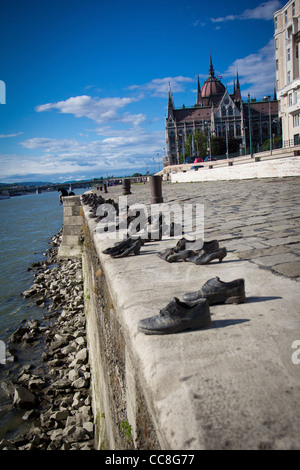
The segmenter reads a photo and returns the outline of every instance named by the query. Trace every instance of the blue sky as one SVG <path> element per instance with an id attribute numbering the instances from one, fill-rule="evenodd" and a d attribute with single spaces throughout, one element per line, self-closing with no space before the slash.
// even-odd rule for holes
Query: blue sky
<path id="1" fill-rule="evenodd" d="M 165 117 L 167 109 L 168 87 L 170 83 L 176 107 L 193 106 L 196 100 L 197 75 L 202 85 L 208 76 L 210 52 L 216 74 L 222 77 L 222 81 L 231 93 L 234 79 L 238 70 L 243 98 L 247 99 L 248 94 L 259 99 L 266 95 L 274 95 L 275 74 L 273 13 L 286 3 L 279 0 L 237 2 L 233 0 L 211 2 L 199 0 L 153 0 L 149 1 L 123 0 L 2 0 L 0 8 L 0 29 L 1 53 L 0 79 L 6 84 L 6 104 L 0 104 L 0 182 L 41 181 L 55 182 L 93 178 L 109 175 L 130 175 L 135 172 L 156 171 L 162 167 L 161 161 L 165 146 Z"/>

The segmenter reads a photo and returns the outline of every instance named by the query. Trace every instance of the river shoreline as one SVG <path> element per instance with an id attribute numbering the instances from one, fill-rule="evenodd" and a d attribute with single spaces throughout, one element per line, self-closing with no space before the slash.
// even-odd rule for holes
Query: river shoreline
<path id="1" fill-rule="evenodd" d="M 57 260 L 57 252 L 61 242 L 62 230 L 56 235 L 52 237 L 49 249 L 45 251 L 43 261 L 31 265 L 27 270 L 32 270 L 35 278 L 31 287 L 20 295 L 41 306 L 45 312 L 41 320 L 31 319 L 23 320 L 17 329 L 12 333 L 6 346 L 6 364 L 0 366 L 4 379 L 1 384 L 1 393 L 5 398 L 0 413 L 12 416 L 5 434 L 0 442 L 0 450 L 92 450 L 94 446 L 94 431 L 90 387 L 90 373 L 86 340 L 82 271 L 81 260 Z"/>

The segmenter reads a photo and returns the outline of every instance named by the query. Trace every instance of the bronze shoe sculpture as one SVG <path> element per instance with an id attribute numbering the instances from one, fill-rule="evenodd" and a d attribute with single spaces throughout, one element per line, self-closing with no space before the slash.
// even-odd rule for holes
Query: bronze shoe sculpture
<path id="1" fill-rule="evenodd" d="M 178 241 L 176 246 L 168 249 L 162 252 L 158 253 L 158 256 L 166 261 L 170 262 L 170 263 L 182 260 L 185 261 L 191 261 L 187 258 L 199 257 L 200 253 L 210 253 L 219 250 L 219 244 L 217 240 L 213 240 L 208 242 L 203 242 L 201 239 L 193 241 L 189 241 L 183 238 Z"/>
<path id="2" fill-rule="evenodd" d="M 170 334 L 192 329 L 207 328 L 211 323 L 211 319 L 209 305 L 206 299 L 199 300 L 195 306 L 192 306 L 187 303 L 182 302 L 176 297 L 163 309 L 162 309 L 158 315 L 141 320 L 138 324 L 138 331 L 148 335 L 159 335 Z"/>
<path id="3" fill-rule="evenodd" d="M 218 276 L 209 280 L 203 285 L 201 289 L 195 292 L 186 293 L 182 296 L 183 300 L 190 303 L 194 303 L 205 298 L 208 302 L 210 306 L 211 305 L 222 303 L 229 304 L 237 304 L 245 302 L 246 297 L 245 294 L 245 282 L 242 278 L 234 280 L 230 282 L 222 282 Z"/>
<path id="4" fill-rule="evenodd" d="M 191 262 L 197 265 L 205 265 L 217 259 L 221 262 L 227 254 L 227 250 L 225 247 L 215 251 L 206 253 L 203 249 L 199 253 L 195 253 L 193 256 L 186 258 L 186 261 Z"/>
<path id="5" fill-rule="evenodd" d="M 197 239 L 193 241 L 190 241 L 184 238 L 180 239 L 175 247 L 175 251 L 189 250 L 198 251 L 202 249 L 203 250 L 207 252 L 215 251 L 219 249 L 219 242 L 216 240 L 208 241 L 206 242 L 201 239 Z"/>
<path id="6" fill-rule="evenodd" d="M 121 252 L 132 243 L 132 239 L 128 238 L 118 243 L 112 247 L 106 249 L 101 252 L 104 254 L 108 254 L 112 255 L 117 254 Z"/>
<path id="7" fill-rule="evenodd" d="M 111 258 L 121 258 L 129 256 L 130 254 L 139 255 L 142 244 L 140 238 L 134 239 L 130 238 L 130 243 L 123 248 L 123 249 L 116 253 L 110 253 Z"/>

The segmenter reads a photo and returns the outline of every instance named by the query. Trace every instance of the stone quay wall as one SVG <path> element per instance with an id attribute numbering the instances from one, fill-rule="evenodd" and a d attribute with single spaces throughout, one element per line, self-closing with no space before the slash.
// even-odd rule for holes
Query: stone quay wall
<path id="1" fill-rule="evenodd" d="M 82 249 L 81 245 L 82 229 L 82 210 L 81 205 L 80 196 L 69 196 L 63 198 L 64 209 L 63 224 L 63 229 L 62 242 L 59 248 L 58 255 L 58 259 L 75 259 L 81 256 Z"/>

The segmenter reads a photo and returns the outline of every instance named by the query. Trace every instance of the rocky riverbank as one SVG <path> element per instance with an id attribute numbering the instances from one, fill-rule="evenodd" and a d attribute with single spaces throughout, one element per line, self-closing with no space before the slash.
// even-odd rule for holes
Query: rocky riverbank
<path id="1" fill-rule="evenodd" d="M 7 412 L 14 412 L 20 414 L 23 425 L 21 431 L 11 429 L 9 435 L 0 441 L 0 449 L 19 450 L 92 450 L 94 446 L 94 431 L 90 387 L 90 372 L 86 339 L 82 271 L 81 261 L 57 261 L 57 252 L 61 239 L 61 232 L 52 238 L 50 248 L 44 253 L 45 259 L 40 263 L 36 263 L 29 268 L 33 271 L 35 279 L 31 287 L 21 295 L 42 307 L 46 312 L 42 320 L 30 319 L 24 320 L 10 338 L 7 347 L 7 364 L 0 366 L 8 369 L 5 379 L 1 384 L 1 391 L 7 398 Z M 38 353 L 39 357 L 35 357 L 32 362 L 18 365 L 18 354 L 29 350 L 29 357 L 32 348 L 32 357 Z"/>

